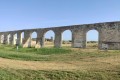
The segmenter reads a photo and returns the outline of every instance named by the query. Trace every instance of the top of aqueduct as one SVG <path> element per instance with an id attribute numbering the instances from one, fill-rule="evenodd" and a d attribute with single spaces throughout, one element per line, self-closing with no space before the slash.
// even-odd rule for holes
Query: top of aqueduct
<path id="1" fill-rule="evenodd" d="M 112 21 L 110 22 L 100 22 L 96 23 L 82 24 L 72 25 L 64 26 L 60 26 L 52 27 L 40 28 L 26 29 L 17 30 L 9 31 L 4 31 L 0 32 L 1 33 L 10 32 L 23 31 L 29 30 L 27 31 L 32 30 L 36 30 L 34 31 L 38 30 L 42 30 L 41 29 L 43 30 L 46 29 L 50 29 L 50 30 L 55 29 L 59 28 L 57 29 L 66 28 L 70 28 L 68 29 L 73 28 L 81 28 L 79 27 L 84 28 L 86 26 L 94 26 L 98 27 L 99 26 L 100 28 L 100 24 L 102 26 L 103 25 L 110 24 L 119 23 L 120 25 L 120 21 Z"/>

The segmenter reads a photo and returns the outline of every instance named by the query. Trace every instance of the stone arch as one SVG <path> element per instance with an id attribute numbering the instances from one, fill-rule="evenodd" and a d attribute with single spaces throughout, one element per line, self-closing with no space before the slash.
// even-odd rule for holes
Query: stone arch
<path id="1" fill-rule="evenodd" d="M 65 29 L 67 30 L 62 31 L 62 46 L 69 47 L 73 46 L 72 45 L 72 31 L 69 29 Z"/>
<path id="2" fill-rule="evenodd" d="M 7 36 L 7 44 L 11 44 L 10 43 L 11 39 L 10 41 L 11 37 L 11 35 L 10 32 Z"/>
<path id="3" fill-rule="evenodd" d="M 20 42 L 23 46 L 24 42 L 25 44 L 24 40 L 24 36 L 25 32 L 23 30 L 21 33 L 21 38 Z"/>
<path id="4" fill-rule="evenodd" d="M 54 45 L 55 33 L 53 30 L 48 30 L 44 32 L 44 37 L 45 47 L 53 47 Z"/>
<path id="5" fill-rule="evenodd" d="M 3 45 L 4 41 L 4 34 L 2 34 L 1 37 L 1 42 Z"/>
<path id="6" fill-rule="evenodd" d="M 34 30 L 31 34 L 31 47 L 35 47 L 36 46 L 37 36 L 37 32 L 35 31 Z"/>
<path id="7" fill-rule="evenodd" d="M 14 35 L 13 33 L 13 45 L 16 45 L 18 43 L 17 38 L 17 37 L 18 36 L 16 32 Z"/>
<path id="8" fill-rule="evenodd" d="M 85 43 L 86 47 L 87 48 L 98 48 L 99 46 L 98 47 L 99 43 L 99 31 L 96 29 L 89 29 L 91 30 L 87 30 L 86 33 L 86 45 Z"/>

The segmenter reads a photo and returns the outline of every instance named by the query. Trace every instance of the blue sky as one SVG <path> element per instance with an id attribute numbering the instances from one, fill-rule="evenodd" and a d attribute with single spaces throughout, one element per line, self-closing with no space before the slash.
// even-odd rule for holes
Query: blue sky
<path id="1" fill-rule="evenodd" d="M 62 26 L 69 25 L 83 24 L 92 23 L 104 22 L 115 21 L 120 21 L 120 0 L 0 0 L 0 31 L 7 31 L 23 29 L 39 28 L 52 27 Z M 90 37 L 92 40 L 96 40 L 96 37 L 94 37 L 92 32 L 89 34 L 91 34 L 88 38 Z M 67 35 L 67 31 L 65 35 L 66 37 Z M 69 37 L 69 35 L 67 39 L 71 38 Z M 96 33 L 94 32 L 94 34 L 98 34 Z"/>

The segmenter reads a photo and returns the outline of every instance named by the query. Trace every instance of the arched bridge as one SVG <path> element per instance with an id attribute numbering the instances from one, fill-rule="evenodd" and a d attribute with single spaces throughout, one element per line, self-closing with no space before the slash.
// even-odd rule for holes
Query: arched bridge
<path id="1" fill-rule="evenodd" d="M 86 33 L 90 30 L 97 30 L 99 34 L 98 47 L 100 49 L 105 49 L 103 48 L 112 49 L 120 49 L 120 21 L 116 21 L 118 22 L 108 22 L 100 23 L 90 24 L 76 25 L 66 26 L 58 27 L 44 28 L 32 29 L 18 30 L 14 31 L 0 32 L 0 43 L 15 45 L 16 43 L 23 46 L 24 47 L 30 47 L 31 45 L 31 34 L 34 32 L 38 33 L 37 34 L 36 43 L 35 47 L 37 48 L 44 47 L 44 36 L 47 31 L 52 30 L 55 34 L 54 46 L 57 47 L 61 47 L 62 40 L 61 35 L 65 30 L 70 30 L 72 34 L 72 47 L 77 48 L 86 48 Z M 24 33 L 24 41 L 22 41 L 22 33 Z M 17 35 L 17 42 L 15 42 L 15 35 Z M 93 35 L 94 37 L 94 34 Z"/>

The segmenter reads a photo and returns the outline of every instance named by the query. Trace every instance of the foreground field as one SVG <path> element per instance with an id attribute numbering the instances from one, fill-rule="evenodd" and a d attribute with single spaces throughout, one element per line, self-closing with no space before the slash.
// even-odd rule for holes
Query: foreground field
<path id="1" fill-rule="evenodd" d="M 57 71 L 58 70 L 53 71 L 49 71 L 41 70 L 43 71 L 39 70 L 35 71 L 36 70 L 30 70 L 26 69 L 28 70 L 18 69 L 19 70 L 11 69 L 0 69 L 0 80 L 119 80 L 120 78 L 119 73 L 120 75 L 120 71 L 114 71 L 110 70 L 106 71 L 103 70 L 99 71 L 91 71 L 93 70 L 89 71 L 59 71 L 61 70 Z"/>
<path id="2" fill-rule="evenodd" d="M 120 51 L 118 50 L 102 51 L 95 49 L 78 49 L 66 47 L 58 49 L 59 48 L 44 48 L 40 49 L 28 48 L 19 48 L 19 50 L 15 50 L 17 49 L 13 46 L 4 45 L 1 45 L 0 48 L 0 80 L 120 80 Z"/>

